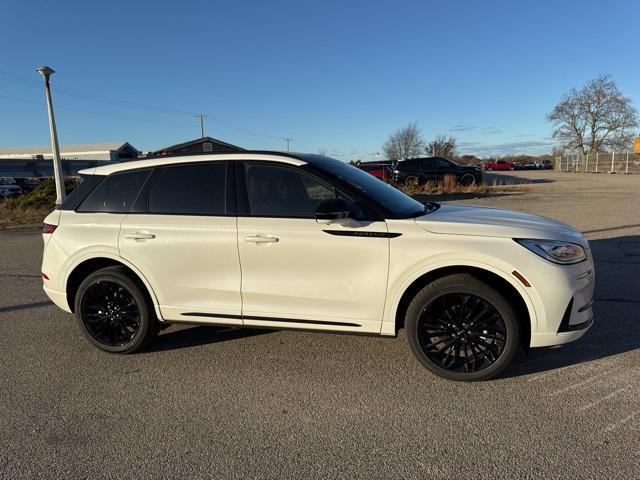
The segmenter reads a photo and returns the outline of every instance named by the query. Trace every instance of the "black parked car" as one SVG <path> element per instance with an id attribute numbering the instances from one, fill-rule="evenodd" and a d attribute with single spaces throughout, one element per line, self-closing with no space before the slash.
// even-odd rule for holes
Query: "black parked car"
<path id="1" fill-rule="evenodd" d="M 546 170 L 551 169 L 553 169 L 553 165 L 551 161 L 552 160 L 542 160 L 541 162 L 536 165 L 538 169 Z"/>
<path id="2" fill-rule="evenodd" d="M 466 185 L 470 185 L 474 183 L 481 183 L 483 179 L 483 172 L 481 168 L 476 166 L 468 166 L 460 165 L 453 161 L 440 157 L 422 158 L 410 159 L 398 162 L 394 172 L 394 180 L 398 183 L 410 183 L 423 184 L 428 181 L 442 181 L 446 175 L 454 176 L 460 184 Z"/>

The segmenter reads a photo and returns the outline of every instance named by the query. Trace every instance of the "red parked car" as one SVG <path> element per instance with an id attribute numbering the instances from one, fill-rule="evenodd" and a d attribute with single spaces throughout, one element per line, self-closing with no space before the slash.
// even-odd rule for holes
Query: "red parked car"
<path id="1" fill-rule="evenodd" d="M 495 162 L 487 162 L 483 163 L 482 168 L 489 171 L 501 171 L 514 170 L 515 167 L 514 164 L 505 160 L 498 160 Z"/>
<path id="2" fill-rule="evenodd" d="M 383 164 L 378 164 L 373 163 L 369 164 L 362 164 L 358 165 L 358 168 L 388 183 L 392 177 L 392 171 L 389 165 Z"/>

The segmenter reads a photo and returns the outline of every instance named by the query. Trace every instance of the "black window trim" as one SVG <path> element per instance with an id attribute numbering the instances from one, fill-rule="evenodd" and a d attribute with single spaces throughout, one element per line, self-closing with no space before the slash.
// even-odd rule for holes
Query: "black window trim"
<path id="1" fill-rule="evenodd" d="M 80 214 L 93 213 L 115 214 L 122 215 L 137 215 L 141 214 L 152 215 L 193 216 L 226 217 L 236 217 L 237 205 L 235 190 L 235 169 L 230 167 L 230 165 L 238 162 L 235 160 L 212 160 L 210 161 L 198 162 L 190 161 L 129 169 L 114 172 L 107 175 L 102 175 L 102 180 L 95 185 L 89 194 L 84 197 L 73 211 Z M 163 168 L 192 165 L 211 164 L 218 164 L 221 163 L 226 163 L 225 181 L 227 214 L 206 214 L 162 213 L 150 213 L 148 205 L 149 199 L 149 193 L 153 185 L 159 176 Z M 150 174 L 145 181 L 132 205 L 130 211 L 124 212 L 91 211 L 87 210 L 83 211 L 78 210 L 90 194 L 112 175 L 122 174 L 145 170 L 152 170 Z"/>

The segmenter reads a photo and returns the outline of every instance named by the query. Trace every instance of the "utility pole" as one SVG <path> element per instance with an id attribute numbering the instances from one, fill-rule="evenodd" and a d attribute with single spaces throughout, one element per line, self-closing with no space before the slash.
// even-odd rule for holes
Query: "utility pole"
<path id="1" fill-rule="evenodd" d="M 286 147 L 286 151 L 289 152 L 290 150 L 290 140 L 291 142 L 292 138 L 283 138 L 284 142 L 285 140 Z"/>
<path id="2" fill-rule="evenodd" d="M 47 66 L 42 66 L 36 69 L 43 77 L 45 81 L 45 91 L 47 103 L 51 142 L 52 147 L 54 178 L 56 189 L 56 206 L 60 206 L 66 197 L 64 182 L 64 177 L 60 158 L 60 154 L 52 102 L 49 79 L 55 71 Z"/>
<path id="3" fill-rule="evenodd" d="M 208 117 L 207 116 L 206 114 L 201 113 L 196 115 L 195 116 L 195 117 L 200 119 L 201 134 L 201 138 L 203 138 L 205 137 L 204 130 L 204 118 Z"/>

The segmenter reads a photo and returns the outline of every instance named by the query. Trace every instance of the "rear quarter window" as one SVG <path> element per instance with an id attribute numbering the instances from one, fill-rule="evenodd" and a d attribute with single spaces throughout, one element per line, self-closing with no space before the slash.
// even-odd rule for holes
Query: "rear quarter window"
<path id="1" fill-rule="evenodd" d="M 145 182 L 151 173 L 151 169 L 145 169 L 143 170 L 127 171 L 119 173 L 114 173 L 106 177 L 87 197 L 77 209 L 78 212 L 128 213 L 129 212 Z"/>
<path id="2" fill-rule="evenodd" d="M 60 210 L 75 210 L 96 187 L 98 185 L 105 179 L 105 175 L 80 175 L 80 182 L 72 192 L 66 198 L 60 206 Z"/>

